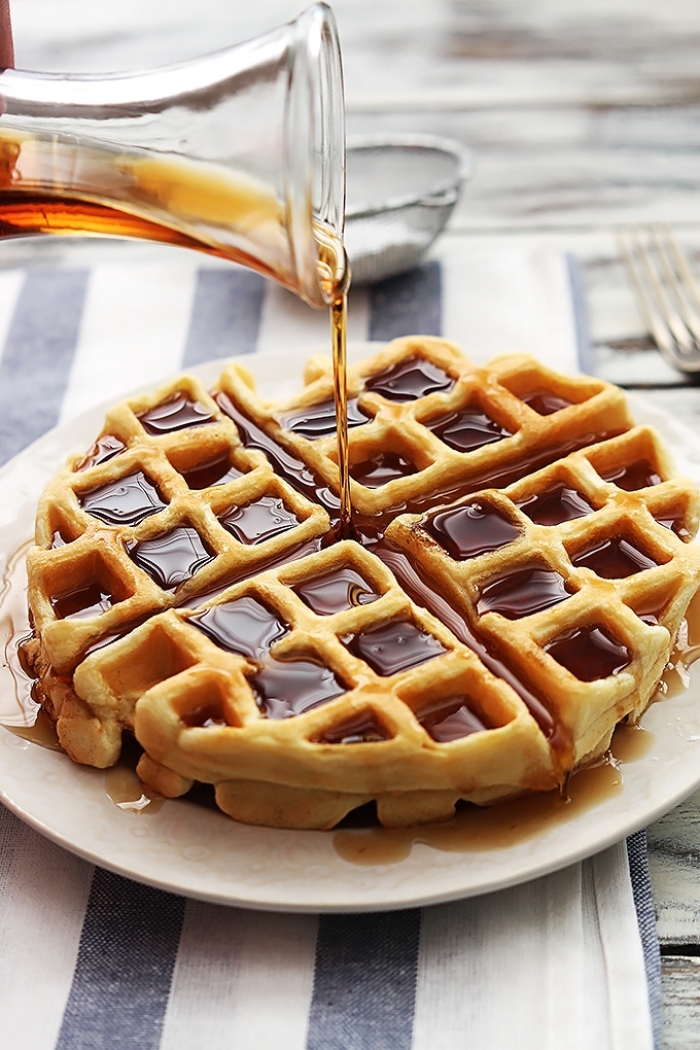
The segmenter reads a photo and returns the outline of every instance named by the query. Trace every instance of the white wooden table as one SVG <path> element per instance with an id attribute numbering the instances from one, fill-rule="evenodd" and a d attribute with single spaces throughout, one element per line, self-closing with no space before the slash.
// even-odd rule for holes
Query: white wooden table
<path id="1" fill-rule="evenodd" d="M 700 269 L 700 4 L 687 0 L 506 0 L 334 0 L 344 51 L 350 132 L 423 130 L 458 138 L 475 150 L 477 169 L 452 222 L 448 237 L 474 241 L 499 237 L 547 239 L 583 260 L 597 368 L 602 376 L 634 388 L 693 427 L 700 427 L 700 391 L 667 368 L 646 338 L 617 255 L 614 231 L 623 224 L 661 220 L 670 222 Z M 61 71 L 132 69 L 187 58 L 264 30 L 297 14 L 306 4 L 297 0 L 259 0 L 253 5 L 221 0 L 119 0 L 12 0 L 18 67 Z M 650 829 L 651 864 L 662 948 L 667 1050 L 700 1046 L 700 793 Z M 44 243 L 7 245 L 0 266 L 56 256 L 57 249 Z"/>

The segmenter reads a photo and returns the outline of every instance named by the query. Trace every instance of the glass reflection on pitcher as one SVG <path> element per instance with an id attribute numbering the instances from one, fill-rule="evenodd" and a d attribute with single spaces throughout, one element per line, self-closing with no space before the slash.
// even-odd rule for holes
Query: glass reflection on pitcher
<path id="1" fill-rule="evenodd" d="M 345 133 L 342 70 L 336 25 L 331 10 L 320 2 L 307 9 L 297 20 L 250 41 L 195 60 L 147 72 L 93 76 L 42 74 L 7 69 L 0 74 L 0 238 L 45 233 L 126 236 L 195 248 L 237 262 L 273 278 L 316 308 L 332 303 L 348 278 L 343 246 Z"/>

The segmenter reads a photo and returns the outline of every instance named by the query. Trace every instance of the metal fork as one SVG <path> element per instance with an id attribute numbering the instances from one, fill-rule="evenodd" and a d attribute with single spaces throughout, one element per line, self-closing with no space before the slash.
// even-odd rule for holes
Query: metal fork
<path id="1" fill-rule="evenodd" d="M 700 373 L 700 295 L 687 261 L 669 227 L 665 225 L 656 224 L 643 229 L 628 229 L 619 234 L 620 252 L 625 262 L 641 314 L 648 332 L 665 359 L 675 368 L 686 373 Z"/>

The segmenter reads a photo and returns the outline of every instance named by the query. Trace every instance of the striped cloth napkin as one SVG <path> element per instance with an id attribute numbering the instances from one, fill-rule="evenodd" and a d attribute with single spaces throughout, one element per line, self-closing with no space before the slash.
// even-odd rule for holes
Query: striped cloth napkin
<path id="1" fill-rule="evenodd" d="M 462 902 L 396 912 L 323 916 L 261 913 L 205 904 L 140 885 L 76 858 L 38 835 L 0 805 L 0 1045 L 17 1050 L 258 1050 L 554 1050 L 649 1050 L 660 1047 L 659 959 L 643 832 L 590 860 L 522 886 Z M 99 402 L 208 359 L 328 344 L 327 320 L 253 274 L 171 252 L 124 264 L 116 251 L 108 264 L 76 268 L 10 270 L 0 273 L 0 464 L 56 423 Z M 456 239 L 420 270 L 351 294 L 350 339 L 385 340 L 413 332 L 447 335 L 479 363 L 502 352 L 528 351 L 563 371 L 577 370 L 581 314 L 572 308 L 571 268 L 564 257 L 545 247 L 464 249 Z"/>

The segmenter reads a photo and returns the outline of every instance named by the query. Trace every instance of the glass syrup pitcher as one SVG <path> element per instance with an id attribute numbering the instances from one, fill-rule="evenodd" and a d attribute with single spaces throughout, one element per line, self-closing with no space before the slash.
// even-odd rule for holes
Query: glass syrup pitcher
<path id="1" fill-rule="evenodd" d="M 151 71 L 97 76 L 42 74 L 5 69 L 0 75 L 0 238 L 44 233 L 127 236 L 199 249 L 257 270 L 283 284 L 315 308 L 334 303 L 350 277 L 342 242 L 345 200 L 345 133 L 342 70 L 336 23 L 329 7 L 317 2 L 292 22 L 254 39 L 201 58 Z"/>

